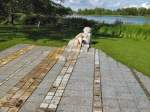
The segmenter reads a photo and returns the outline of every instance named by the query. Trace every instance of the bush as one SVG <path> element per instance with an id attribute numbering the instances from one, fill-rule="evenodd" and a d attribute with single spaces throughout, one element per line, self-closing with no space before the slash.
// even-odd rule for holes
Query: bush
<path id="1" fill-rule="evenodd" d="M 33 15 L 35 14 L 31 15 L 26 16 L 26 17 L 23 24 L 26 25 L 37 25 L 40 20 L 41 25 L 45 25 L 56 24 L 58 19 L 59 18 L 49 16 L 39 15 Z"/>
<path id="2" fill-rule="evenodd" d="M 92 28 L 93 31 L 91 32 L 95 33 L 98 32 L 96 31 L 100 29 L 99 28 L 100 24 L 96 22 L 91 20 L 87 20 L 82 18 L 76 18 L 72 17 L 74 18 L 64 18 L 59 25 L 61 26 L 59 27 L 64 27 L 61 29 L 67 28 L 69 32 L 70 29 L 72 32 L 76 31 L 74 32 L 78 33 L 82 31 L 84 27 L 88 27 L 87 26 Z"/>
<path id="3" fill-rule="evenodd" d="M 120 24 L 122 25 L 114 25 L 108 26 L 104 26 L 100 29 L 100 33 L 107 34 L 117 37 L 122 38 L 128 38 L 136 40 L 146 40 L 150 39 L 150 32 L 149 28 L 150 30 L 150 25 L 126 25 Z"/>

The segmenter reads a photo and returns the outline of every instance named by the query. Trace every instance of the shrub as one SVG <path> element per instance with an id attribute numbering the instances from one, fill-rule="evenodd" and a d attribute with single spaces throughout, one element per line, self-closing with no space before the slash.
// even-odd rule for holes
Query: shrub
<path id="1" fill-rule="evenodd" d="M 146 40 L 150 39 L 150 32 L 149 28 L 150 30 L 150 25 L 126 25 L 120 24 L 122 25 L 115 25 L 107 26 L 103 26 L 100 31 L 100 33 L 107 34 L 118 37 L 123 38 L 128 38 L 136 40 Z"/>

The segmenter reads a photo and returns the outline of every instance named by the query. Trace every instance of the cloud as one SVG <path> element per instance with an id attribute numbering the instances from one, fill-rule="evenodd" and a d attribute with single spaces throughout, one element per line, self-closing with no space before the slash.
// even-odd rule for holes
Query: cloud
<path id="1" fill-rule="evenodd" d="M 150 0 L 66 0 L 66 2 L 64 4 L 65 6 L 70 7 L 76 10 L 80 8 L 92 8 L 99 7 L 111 9 L 115 9 L 127 7 L 133 7 L 131 6 L 137 7 L 141 7 L 150 8 Z"/>
<path id="2" fill-rule="evenodd" d="M 66 2 L 71 2 L 69 3 L 74 4 L 75 3 L 76 4 L 81 2 L 81 0 L 69 0 Z"/>
<path id="3" fill-rule="evenodd" d="M 146 8 L 150 8 L 150 3 L 146 2 L 146 3 L 141 4 L 141 6 Z"/>

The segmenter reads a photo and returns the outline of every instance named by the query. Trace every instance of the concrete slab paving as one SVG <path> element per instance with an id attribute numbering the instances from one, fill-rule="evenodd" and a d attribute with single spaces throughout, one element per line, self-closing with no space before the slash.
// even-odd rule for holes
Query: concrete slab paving
<path id="1" fill-rule="evenodd" d="M 20 56 L 14 60 L 1 67 L 0 68 L 0 112 L 150 112 L 150 102 L 149 98 L 150 86 L 150 79 L 141 73 L 131 69 L 124 65 L 116 61 L 112 58 L 101 51 L 90 48 L 87 53 L 83 48 L 79 49 L 69 44 L 65 49 L 62 55 L 59 50 L 53 54 L 52 52 L 54 48 L 37 46 L 28 52 Z M 20 49 L 21 49 L 29 45 L 22 45 L 20 44 L 1 52 L 0 57 L 4 57 L 13 53 Z M 16 104 L 7 104 L 9 102 L 7 98 L 9 98 L 12 96 L 10 102 Z M 47 61 L 53 65 L 48 67 Z M 40 65 L 41 61 L 44 64 Z M 54 55 L 58 53 L 60 55 Z M 36 67 L 39 67 L 38 71 Z M 31 78 L 26 76 L 31 76 Z M 51 53 L 51 55 L 47 54 Z M 32 76 L 28 74 L 32 74 Z M 3 101 L 7 103 L 3 103 Z M 55 63 L 52 62 L 55 61 Z M 25 79 L 22 78 L 25 77 Z"/>
<path id="2" fill-rule="evenodd" d="M 64 95 L 60 103 L 56 112 L 88 112 L 92 112 L 93 90 L 93 86 L 94 68 L 94 49 L 92 49 L 89 53 L 81 52 L 79 56 L 73 72 L 71 77 L 69 81 L 65 90 Z M 85 80 L 89 78 L 91 79 L 89 80 Z M 89 68 L 91 69 L 88 69 Z M 83 78 L 80 78 L 81 77 Z"/>
<path id="3" fill-rule="evenodd" d="M 11 47 L 4 50 L 0 52 L 0 58 L 2 58 L 6 56 L 19 50 L 23 48 L 29 46 L 26 44 L 18 44 L 16 45 Z"/>
<path id="4" fill-rule="evenodd" d="M 102 86 L 102 93 L 103 107 L 103 111 L 106 112 L 110 112 L 111 108 L 113 112 L 141 112 L 141 109 L 145 109 L 145 110 L 149 109 L 150 111 L 150 102 L 147 97 L 142 88 L 134 76 L 131 70 L 127 67 L 126 66 L 119 63 L 110 57 L 105 54 L 105 53 L 101 51 L 100 53 L 101 61 L 100 67 L 101 67 Z"/>
<path id="5" fill-rule="evenodd" d="M 9 90 L 10 89 L 22 78 L 28 73 L 37 65 L 42 61 L 40 60 L 43 60 L 47 55 L 49 51 L 50 53 L 51 49 L 47 48 L 39 48 L 37 52 L 37 49 L 35 53 L 33 49 L 34 54 L 33 52 L 32 54 L 27 56 L 26 59 L 26 60 L 30 61 L 29 62 L 25 64 L 25 65 L 20 68 L 22 69 L 16 70 L 18 71 L 14 73 L 9 75 L 10 76 L 6 78 L 5 76 L 6 79 L 1 80 L 0 91 L 2 91 L 0 94 L 0 98 L 2 98 Z M 38 61 L 37 59 L 38 57 Z M 22 61 L 21 59 L 20 61 Z"/>

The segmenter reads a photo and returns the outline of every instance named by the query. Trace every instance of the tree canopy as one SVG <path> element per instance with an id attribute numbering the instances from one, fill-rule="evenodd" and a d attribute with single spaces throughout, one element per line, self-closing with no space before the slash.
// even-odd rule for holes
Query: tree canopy
<path id="1" fill-rule="evenodd" d="M 8 21 L 8 22 L 13 24 L 14 18 L 15 20 L 15 15 L 18 13 L 22 13 L 28 15 L 32 14 L 40 16 L 40 15 L 45 16 L 61 16 L 72 13 L 72 10 L 70 8 L 66 8 L 60 4 L 56 3 L 51 0 L 0 0 L 0 17 L 5 17 Z M 64 0 L 58 0 L 61 2 Z"/>
<path id="2" fill-rule="evenodd" d="M 102 8 L 88 9 L 79 9 L 77 13 L 83 15 L 125 15 L 140 16 L 145 16 L 150 15 L 150 9 L 147 9 L 142 7 L 140 8 L 132 7 L 130 8 L 126 8 L 114 10 L 106 9 Z"/>

